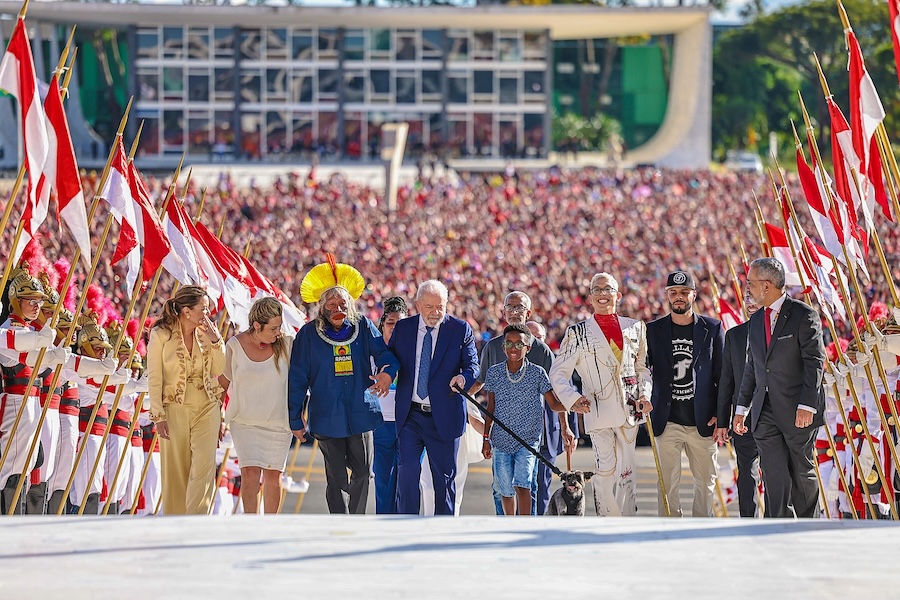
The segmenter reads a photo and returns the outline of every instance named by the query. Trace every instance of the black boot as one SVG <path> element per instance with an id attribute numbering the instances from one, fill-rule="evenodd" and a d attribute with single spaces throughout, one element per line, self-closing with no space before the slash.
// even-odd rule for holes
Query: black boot
<path id="1" fill-rule="evenodd" d="M 64 490 L 54 490 L 50 497 L 47 508 L 47 514 L 54 515 L 58 514 L 60 506 L 63 502 L 64 498 Z"/>
<path id="2" fill-rule="evenodd" d="M 119 514 L 119 504 L 121 504 L 117 502 L 109 504 L 111 505 L 107 513 L 107 515 L 112 515 L 114 516 Z"/>
<path id="3" fill-rule="evenodd" d="M 21 475 L 16 474 L 10 476 L 7 481 L 6 485 L 0 493 L 0 507 L 3 515 L 10 514 L 10 508 L 12 505 L 12 500 Z M 25 513 L 25 501 L 24 494 L 20 494 L 16 508 L 12 514 L 20 515 Z"/>
<path id="4" fill-rule="evenodd" d="M 100 493 L 93 493 L 88 495 L 87 499 L 85 501 L 85 509 L 83 513 L 85 515 L 99 515 L 99 503 Z"/>
<path id="5" fill-rule="evenodd" d="M 46 514 L 47 497 L 46 493 L 48 482 L 44 482 L 31 486 L 28 491 L 26 497 L 26 514 L 35 515 L 41 515 Z"/>

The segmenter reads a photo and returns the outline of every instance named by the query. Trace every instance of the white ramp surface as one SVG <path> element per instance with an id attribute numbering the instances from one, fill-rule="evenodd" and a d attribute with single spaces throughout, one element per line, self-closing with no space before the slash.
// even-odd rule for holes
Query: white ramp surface
<path id="1" fill-rule="evenodd" d="M 468 517 L 454 518 L 291 516 L 191 517 L 124 518 L 0 518 L 0 598 L 239 598 L 259 600 L 266 598 L 494 598 L 603 599 L 759 598 L 765 600 L 809 598 L 900 598 L 900 526 L 889 522 L 740 520 L 736 519 L 645 519 Z"/>

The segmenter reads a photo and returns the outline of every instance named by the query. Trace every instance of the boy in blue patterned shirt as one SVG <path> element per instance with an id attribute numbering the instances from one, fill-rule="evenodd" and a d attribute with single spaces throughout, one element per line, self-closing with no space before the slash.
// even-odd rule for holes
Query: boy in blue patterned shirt
<path id="1" fill-rule="evenodd" d="M 533 337 L 526 325 L 514 324 L 504 329 L 504 350 L 508 361 L 492 366 L 487 372 L 484 389 L 487 393 L 487 409 L 535 450 L 539 451 L 543 429 L 543 402 L 547 402 L 551 409 L 557 412 L 566 411 L 553 392 L 547 373 L 542 367 L 528 361 L 526 356 L 531 347 Z M 531 515 L 531 489 L 536 457 L 500 427 L 492 428 L 493 420 L 486 415 L 484 440 L 482 453 L 487 458 L 493 458 L 493 486 L 501 498 L 505 515 Z"/>

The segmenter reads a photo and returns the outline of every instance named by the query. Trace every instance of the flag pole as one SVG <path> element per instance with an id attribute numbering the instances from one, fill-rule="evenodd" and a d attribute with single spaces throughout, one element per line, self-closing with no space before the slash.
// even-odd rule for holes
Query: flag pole
<path id="1" fill-rule="evenodd" d="M 48 397 L 38 421 L 36 433 L 29 448 L 25 464 L 30 464 L 37 442 L 40 438 L 40 432 L 51 402 Z M 65 281 L 61 290 L 60 297 L 64 298 L 70 285 L 76 266 L 80 248 L 75 249 L 75 259 L 70 265 Z M 68 54 L 73 40 L 74 28 L 59 60 L 56 73 L 59 73 L 65 63 Z M 18 412 L 12 426 L 7 434 L 11 437 L 15 436 L 27 403 L 23 403 Z M 55 308 L 49 325 L 54 328 L 58 322 L 58 317 L 63 305 L 61 300 Z M 55 371 L 50 388 L 51 392 L 55 389 L 62 369 L 62 365 L 58 365 Z M 33 371 L 25 390 L 30 390 L 37 378 L 41 368 L 36 367 Z M 14 508 L 26 478 L 22 477 L 11 504 Z M 63 336 L 66 341 L 65 346 L 70 346 L 74 335 L 74 326 Z M 47 348 L 42 348 L 38 353 L 36 365 L 40 365 L 44 358 Z M 7 455 L 0 455 L 0 469 L 5 463 Z M 88 222 L 92 219 L 94 214 L 93 210 L 97 205 L 95 200 Z M 21 235 L 21 220 L 20 225 L 17 229 L 17 236 Z M 0 285 L 0 289 L 5 288 L 5 278 Z M 15 242 L 13 247 L 18 244 Z"/>
<path id="2" fill-rule="evenodd" d="M 894 282 L 891 270 L 887 262 L 883 247 L 877 230 L 873 225 L 870 234 L 891 295 L 894 306 L 900 306 L 900 302 Z M 869 318 L 868 311 L 856 277 L 852 277 L 852 281 L 862 316 L 865 329 L 870 335 L 874 334 L 875 326 Z M 889 435 L 889 426 L 884 409 L 880 401 L 876 401 L 883 428 L 889 441 L 888 445 L 890 449 L 895 468 L 900 469 L 900 460 L 893 440 L 893 436 Z M 877 346 L 873 346 L 872 351 L 878 375 L 884 387 L 885 394 L 890 393 L 891 386 L 888 381 L 880 350 Z M 817 57 L 816 64 L 821 85 L 827 99 L 832 96 Z M 852 327 L 858 348 L 865 348 L 855 320 L 852 320 Z M 869 378 L 872 391 L 874 395 L 879 396 L 868 364 L 864 366 Z M 889 407 L 895 423 L 900 423 L 900 418 L 895 403 L 890 402 Z M 838 4 L 842 12 L 842 19 L 845 19 L 845 27 L 849 29 L 849 23 L 839 0 Z M 854 184 L 859 192 L 859 184 L 855 170 L 851 168 Z M 888 176 L 887 182 L 893 193 L 893 187 Z M 845 258 L 848 262 L 846 247 L 844 248 Z M 900 219 L 900 212 L 897 212 L 898 219 Z"/>
<path id="3" fill-rule="evenodd" d="M 163 269 L 162 265 L 158 265 L 153 281 L 147 296 L 147 300 L 138 323 L 144 323 L 148 315 Z M 86 427 L 86 432 L 90 431 L 106 390 L 109 377 L 107 374 L 103 379 L 99 388 L 91 420 Z M 124 314 L 125 323 L 130 318 L 138 299 L 142 295 L 140 282 L 135 282 L 128 308 Z M 160 214 L 164 214 L 168 204 L 172 199 L 184 158 L 183 154 L 175 173 L 174 179 L 167 194 Z M 124 389 L 124 384 L 119 384 L 117 388 L 111 410 L 112 415 L 116 414 Z M 88 478 L 88 482 L 92 481 L 96 474 L 103 454 L 101 450 L 97 455 Z M 112 356 L 117 358 L 125 336 L 124 329 L 118 337 L 113 349 Z M 134 343 L 129 353 L 125 364 L 130 364 L 137 349 L 138 344 Z M 100 447 L 104 448 L 110 432 L 110 427 L 106 427 L 103 434 Z M 87 504 L 83 501 L 77 514 L 82 515 Z M 76 470 L 80 459 L 76 458 Z M 90 437 L 86 434 L 84 440 Z M 134 146 L 138 145 L 135 140 Z"/>
<path id="4" fill-rule="evenodd" d="M 849 388 L 856 408 L 861 419 L 861 425 L 875 461 L 875 467 L 885 489 L 888 489 L 886 477 L 864 415 L 864 411 L 852 382 L 852 373 L 847 379 L 850 384 Z M 849 316 L 848 320 L 850 324 L 859 348 L 864 348 L 856 322 L 852 317 L 853 313 L 845 283 L 841 277 L 837 276 L 842 301 Z M 814 142 L 814 134 L 807 111 L 802 99 L 802 95 L 798 92 L 805 124 L 813 142 L 811 150 L 817 158 L 821 179 L 825 181 L 824 173 L 821 173 L 824 169 L 818 149 Z M 860 303 L 864 319 L 868 322 L 868 314 L 862 298 L 854 268 L 850 273 L 857 299 Z M 848 369 L 852 369 L 852 365 L 846 357 L 835 334 L 835 349 L 841 361 L 846 365 Z M 877 389 L 870 367 L 867 363 L 864 368 L 871 389 L 874 395 Z M 842 243 L 842 248 L 848 268 L 852 264 L 846 246 Z M 889 505 L 894 520 L 898 519 L 897 509 L 892 501 Z M 900 466 L 896 456 L 896 449 L 889 443 L 895 466 Z M 884 424 L 886 421 L 880 402 L 876 402 L 879 414 Z M 835 271 L 839 274 L 839 266 L 836 258 L 831 256 Z M 828 187 L 827 191 L 831 202 L 835 201 L 832 195 L 832 191 Z M 876 362 L 880 365 L 880 358 L 875 347 Z M 885 380 L 885 390 L 891 389 Z"/>
<path id="5" fill-rule="evenodd" d="M 893 283 L 893 276 L 887 263 L 885 255 L 878 231 L 873 227 L 869 235 L 872 239 L 891 294 L 892 300 L 895 306 L 900 306 L 900 299 Z M 817 56 L 814 55 L 816 65 L 821 86 L 823 90 L 826 100 L 833 97 L 830 90 Z M 862 196 L 856 172 L 851 168 L 851 173 L 853 177 L 853 181 L 858 193 Z M 891 184 L 890 177 L 888 177 L 888 185 L 893 193 L 893 188 Z M 898 212 L 898 218 L 900 218 L 900 212 Z"/>
<path id="6" fill-rule="evenodd" d="M 133 415 L 123 451 L 120 456 L 114 476 L 108 487 L 110 492 L 101 515 L 107 515 L 112 503 L 112 496 L 111 491 L 115 489 L 120 474 L 125 461 L 132 448 L 131 439 L 137 426 L 140 415 L 140 406 L 142 406 L 146 392 L 141 392 L 135 402 L 134 406 Z M 139 487 L 136 496 L 139 496 Z M 135 345 L 137 344 L 137 340 L 135 340 Z"/>
<path id="7" fill-rule="evenodd" d="M 749 319 L 749 317 L 742 293 L 741 293 L 739 280 L 737 276 L 730 256 L 728 256 L 727 261 L 734 291 L 741 311 L 745 321 Z"/>
<path id="8" fill-rule="evenodd" d="M 831 361 L 826 360 L 826 369 L 835 379 L 833 390 L 845 427 L 845 431 L 850 432 L 849 424 L 840 399 L 840 390 L 837 384 L 837 375 L 834 371 Z M 796 228 L 800 227 L 789 191 L 785 188 L 786 202 Z M 869 495 L 867 483 L 861 477 L 860 480 L 865 490 L 865 495 L 872 517 L 876 518 L 876 510 Z M 830 332 L 839 352 L 841 351 L 838 337 L 831 319 L 826 318 Z M 837 450 L 835 445 L 831 442 L 837 468 L 841 471 L 841 478 L 845 485 L 845 489 L 848 493 L 850 489 L 847 485 L 843 471 L 837 458 Z M 861 473 L 859 458 L 855 445 L 850 442 L 851 451 L 857 471 Z M 795 261 L 799 262 L 800 258 L 791 242 L 791 250 Z M 806 260 L 811 263 L 811 259 L 805 247 L 801 249 Z M 784 215 L 780 210 L 781 219 L 786 231 L 790 225 L 784 220 Z M 816 464 L 820 487 L 824 492 L 824 485 Z M 779 169 L 782 185 L 786 185 L 783 172 Z M 809 294 L 805 293 L 806 303 L 811 305 Z M 830 440 L 831 435 L 826 422 L 824 426 Z M 830 511 L 826 500 L 824 504 L 826 508 L 826 516 Z M 852 379 L 848 379 L 848 383 L 853 386 Z M 859 519 L 854 509 L 854 518 Z M 788 239 L 790 242 L 792 237 L 788 234 Z M 801 232 L 797 231 L 798 238 Z M 773 179 L 773 186 L 776 184 Z"/>
<path id="9" fill-rule="evenodd" d="M 142 492 L 153 456 L 155 447 L 158 444 L 159 436 L 158 432 L 155 432 L 151 440 L 150 448 L 141 473 L 137 488 L 138 491 L 129 512 L 130 515 L 135 515 L 139 501 L 140 495 Z"/>
<path id="10" fill-rule="evenodd" d="M 876 130 L 876 144 L 883 164 L 887 166 L 885 170 L 885 178 L 892 202 L 896 219 L 900 221 L 900 199 L 898 199 L 897 191 L 895 184 L 900 185 L 900 171 L 884 126 L 881 122 Z"/>

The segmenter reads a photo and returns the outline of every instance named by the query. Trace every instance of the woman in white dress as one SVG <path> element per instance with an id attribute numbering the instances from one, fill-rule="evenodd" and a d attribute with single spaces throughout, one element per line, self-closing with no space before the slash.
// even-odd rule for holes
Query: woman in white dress
<path id="1" fill-rule="evenodd" d="M 226 362 L 223 385 L 230 386 L 230 399 L 224 416 L 229 425 L 241 473 L 241 497 L 245 514 L 254 514 L 259 512 L 258 499 L 261 479 L 263 483 L 264 511 L 268 514 L 278 513 L 281 499 L 281 480 L 292 438 L 288 420 L 287 385 L 292 340 L 282 335 L 282 306 L 275 298 L 267 297 L 256 300 L 249 313 L 249 329 L 229 339 L 226 345 Z"/>

